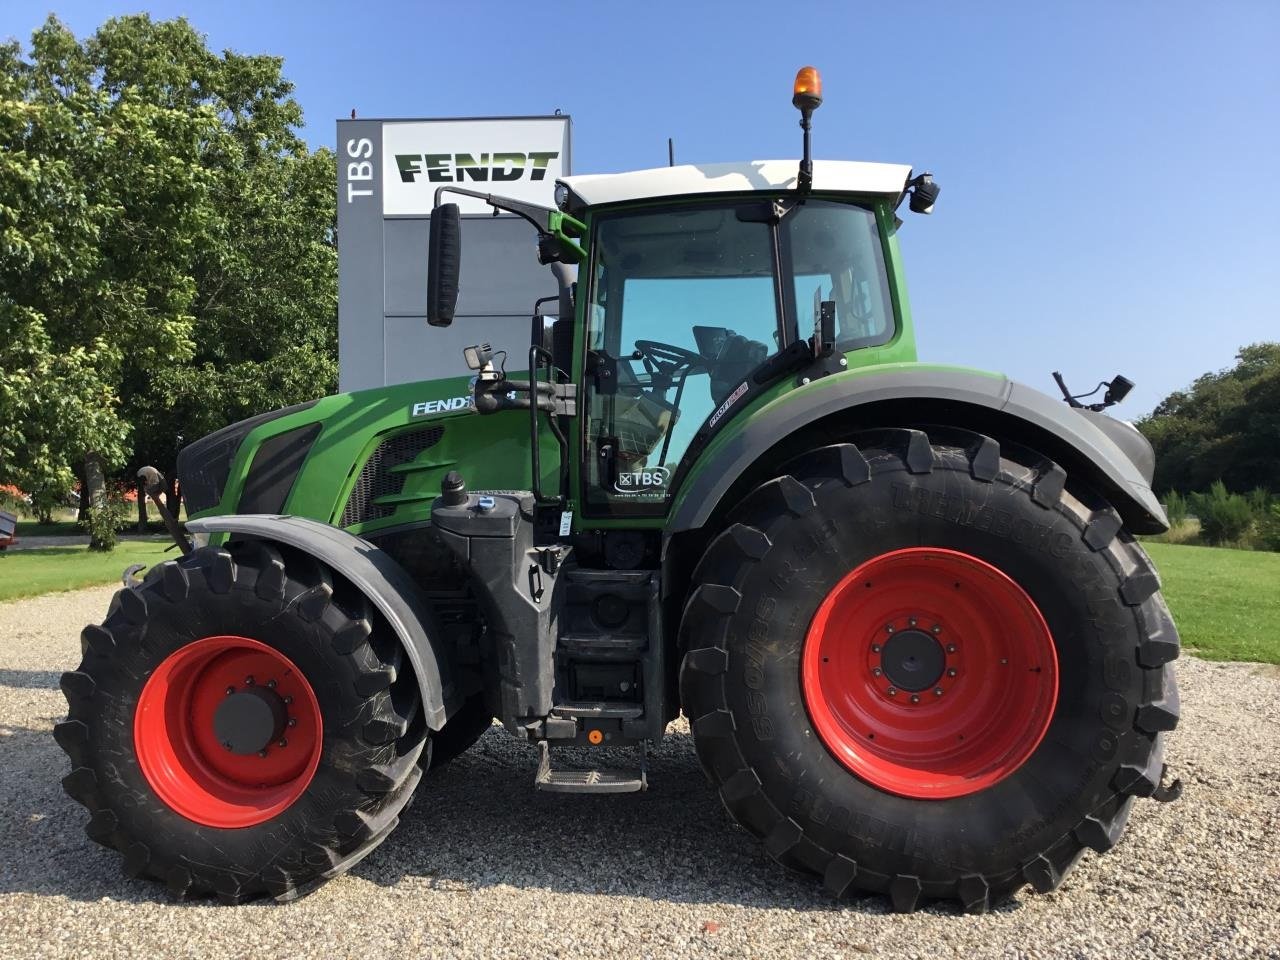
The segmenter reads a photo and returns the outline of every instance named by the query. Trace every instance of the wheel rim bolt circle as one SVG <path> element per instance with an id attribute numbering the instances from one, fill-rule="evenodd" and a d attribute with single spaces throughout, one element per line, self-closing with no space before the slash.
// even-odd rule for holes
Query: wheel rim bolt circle
<path id="1" fill-rule="evenodd" d="M 287 722 L 287 726 L 292 727 L 296 727 L 297 723 L 297 718 L 290 717 Z"/>
<path id="2" fill-rule="evenodd" d="M 246 686 L 252 686 L 255 682 L 254 677 L 250 675 L 246 677 L 245 682 L 244 680 Z"/>

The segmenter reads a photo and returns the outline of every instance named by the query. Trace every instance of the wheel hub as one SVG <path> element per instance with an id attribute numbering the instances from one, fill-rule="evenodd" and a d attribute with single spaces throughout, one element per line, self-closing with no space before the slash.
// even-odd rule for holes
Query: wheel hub
<path id="1" fill-rule="evenodd" d="M 283 699 L 271 688 L 254 685 L 232 693 L 216 708 L 213 718 L 214 735 L 222 746 L 233 754 L 242 755 L 259 754 L 274 742 L 278 742 L 285 731 L 288 720 L 288 711 Z"/>
<path id="2" fill-rule="evenodd" d="M 883 644 L 880 658 L 881 668 L 889 683 L 897 688 L 911 692 L 920 692 L 934 687 L 943 676 L 946 663 L 946 655 L 942 646 L 931 634 L 919 629 L 909 629 L 892 634 Z"/>

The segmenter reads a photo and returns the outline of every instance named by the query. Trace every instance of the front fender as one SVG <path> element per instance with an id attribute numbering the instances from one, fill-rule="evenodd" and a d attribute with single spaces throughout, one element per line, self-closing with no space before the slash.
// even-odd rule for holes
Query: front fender
<path id="1" fill-rule="evenodd" d="M 904 364 L 846 372 L 827 377 L 785 394 L 743 417 L 743 423 L 713 442 L 677 495 L 668 534 L 699 528 L 709 520 L 727 494 L 785 437 L 814 426 L 839 420 L 859 428 L 907 425 L 878 419 L 890 411 L 895 419 L 903 416 L 991 433 L 1001 439 L 1031 436 L 1049 448 L 1041 452 L 1065 460 L 1069 471 L 1079 471 L 1108 497 L 1134 533 L 1159 533 L 1167 529 L 1167 519 L 1150 486 L 1150 445 L 1129 425 L 1098 414 L 1084 414 L 1031 388 L 1001 376 L 960 369 Z"/>
<path id="2" fill-rule="evenodd" d="M 316 558 L 349 581 L 367 597 L 384 616 L 402 644 L 418 681 L 426 720 L 432 731 L 442 729 L 447 719 L 461 703 L 447 656 L 438 646 L 441 632 L 432 612 L 413 579 L 388 553 L 360 538 L 317 521 L 299 517 L 271 515 L 225 515 L 187 521 L 187 531 L 197 534 L 229 534 L 228 539 L 251 539 L 284 544 Z"/>

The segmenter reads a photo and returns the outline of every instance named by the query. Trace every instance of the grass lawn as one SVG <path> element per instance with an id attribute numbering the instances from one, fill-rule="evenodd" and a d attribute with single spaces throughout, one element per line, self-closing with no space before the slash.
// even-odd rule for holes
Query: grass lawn
<path id="1" fill-rule="evenodd" d="M 1205 659 L 1280 663 L 1280 553 L 1143 542 L 1161 574 L 1165 596 L 1173 613 L 1185 650 Z"/>
<path id="2" fill-rule="evenodd" d="M 1207 659 L 1280 663 L 1280 554 L 1171 544 L 1146 541 L 1144 545 L 1158 567 L 1186 651 Z M 86 547 L 56 547 L 0 552 L 0 601 L 118 581 L 124 568 L 134 563 L 153 564 L 177 555 L 176 550 L 166 552 L 167 542 L 122 542 L 112 554 L 90 553 Z"/>
<path id="3" fill-rule="evenodd" d="M 112 553 L 92 553 L 84 546 L 49 547 L 0 552 L 0 601 L 114 582 L 118 582 L 124 569 L 135 563 L 153 564 L 178 555 L 176 548 L 166 556 L 166 548 L 173 546 L 168 541 L 122 541 Z"/>

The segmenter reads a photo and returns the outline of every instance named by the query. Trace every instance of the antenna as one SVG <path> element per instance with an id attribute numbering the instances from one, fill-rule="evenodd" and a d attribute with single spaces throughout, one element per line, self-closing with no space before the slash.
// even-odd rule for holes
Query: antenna
<path id="1" fill-rule="evenodd" d="M 668 152 L 669 166 L 674 166 L 674 149 L 673 138 L 668 137 Z"/>

